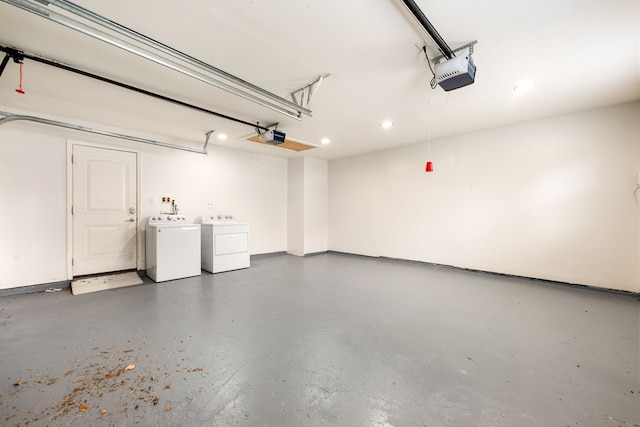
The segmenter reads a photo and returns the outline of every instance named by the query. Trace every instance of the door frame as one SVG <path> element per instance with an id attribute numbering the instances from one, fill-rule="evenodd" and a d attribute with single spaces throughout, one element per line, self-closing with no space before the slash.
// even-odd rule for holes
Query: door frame
<path id="1" fill-rule="evenodd" d="M 142 237 L 140 220 L 141 218 L 140 211 L 141 204 L 140 177 L 141 155 L 140 151 L 129 147 L 124 147 L 81 140 L 67 139 L 67 167 L 66 190 L 67 245 L 67 280 L 73 280 L 74 276 L 73 271 L 73 217 L 72 213 L 73 199 L 73 167 L 72 158 L 74 145 L 79 145 L 98 148 L 135 153 L 136 155 L 136 214 L 136 270 L 143 270 L 142 263 L 141 245 Z"/>

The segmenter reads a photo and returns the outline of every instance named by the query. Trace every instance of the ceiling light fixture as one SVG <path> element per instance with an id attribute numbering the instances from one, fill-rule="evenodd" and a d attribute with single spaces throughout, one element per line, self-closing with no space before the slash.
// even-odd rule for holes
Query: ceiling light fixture
<path id="1" fill-rule="evenodd" d="M 321 143 L 324 145 L 328 145 L 331 142 L 330 139 L 325 137 L 321 139 Z"/>
<path id="2" fill-rule="evenodd" d="M 217 137 L 220 140 L 225 140 L 229 137 L 225 134 L 221 133 L 222 134 L 218 134 Z"/>
<path id="3" fill-rule="evenodd" d="M 384 129 L 389 129 L 393 127 L 394 125 L 394 123 L 390 120 L 386 120 L 382 122 L 380 126 Z"/>

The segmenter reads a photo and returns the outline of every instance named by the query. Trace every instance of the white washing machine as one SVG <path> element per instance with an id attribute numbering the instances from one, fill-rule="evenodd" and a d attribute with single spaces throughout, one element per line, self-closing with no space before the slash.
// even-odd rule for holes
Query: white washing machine
<path id="1" fill-rule="evenodd" d="M 201 237 L 200 226 L 182 215 L 163 215 L 149 218 L 146 230 L 146 275 L 156 282 L 160 282 L 200 275 L 201 271 L 200 259 L 201 255 L 201 248 L 200 241 Z"/>
<path id="2" fill-rule="evenodd" d="M 238 222 L 230 215 L 210 215 L 202 217 L 201 238 L 202 269 L 212 273 L 217 273 L 246 268 L 250 268 L 250 253 L 249 224 Z"/>

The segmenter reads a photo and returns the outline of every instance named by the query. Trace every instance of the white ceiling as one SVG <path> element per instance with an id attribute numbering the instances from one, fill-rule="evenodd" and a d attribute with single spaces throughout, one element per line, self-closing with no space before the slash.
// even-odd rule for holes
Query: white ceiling
<path id="1" fill-rule="evenodd" d="M 257 105 L 8 4 L 0 2 L 0 44 L 60 62 L 247 121 L 265 125 L 276 121 L 289 138 L 319 146 L 321 138 L 328 137 L 332 143 L 303 153 L 317 158 L 331 159 L 519 122 L 640 99 L 640 0 L 541 0 L 528 2 L 508 0 L 415 1 L 452 49 L 477 39 L 473 57 L 478 69 L 475 84 L 450 92 L 429 88 L 431 73 L 420 47 L 427 41 L 430 53 L 435 54 L 435 46 L 398 0 L 194 0 L 187 2 L 139 0 L 76 0 L 82 6 L 285 98 L 324 73 L 332 73 L 320 86 L 311 105 L 314 114 L 299 121 Z M 253 132 L 251 127 L 164 102 L 25 59 L 23 87 L 26 95 L 17 94 L 19 67 L 11 61 L 0 79 L 0 110 L 36 114 L 160 135 L 184 144 L 202 145 L 208 130 L 230 135 L 226 142 L 212 138 L 211 143 L 285 157 L 302 155 L 289 150 L 245 141 L 245 137 Z M 534 91 L 518 96 L 512 88 L 525 78 L 537 82 Z M 378 126 L 385 119 L 391 119 L 396 125 L 386 132 Z M 50 10 L 63 13 L 60 9 L 49 5 Z"/>

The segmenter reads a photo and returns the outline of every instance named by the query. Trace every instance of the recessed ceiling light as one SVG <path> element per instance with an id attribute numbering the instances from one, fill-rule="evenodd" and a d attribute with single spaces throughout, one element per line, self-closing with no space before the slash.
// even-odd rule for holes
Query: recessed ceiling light
<path id="1" fill-rule="evenodd" d="M 532 81 L 523 81 L 514 86 L 513 90 L 517 93 L 525 93 L 530 91 L 535 87 L 535 83 Z"/>
<path id="2" fill-rule="evenodd" d="M 330 139 L 325 137 L 321 139 L 321 143 L 324 145 L 326 145 L 330 143 Z"/>
<path id="3" fill-rule="evenodd" d="M 394 124 L 393 122 L 389 120 L 386 120 L 381 123 L 381 127 L 384 129 L 389 129 L 394 126 Z"/>
<path id="4" fill-rule="evenodd" d="M 226 134 L 222 133 L 221 133 L 217 135 L 217 138 L 220 140 L 226 140 L 228 138 Z"/>

